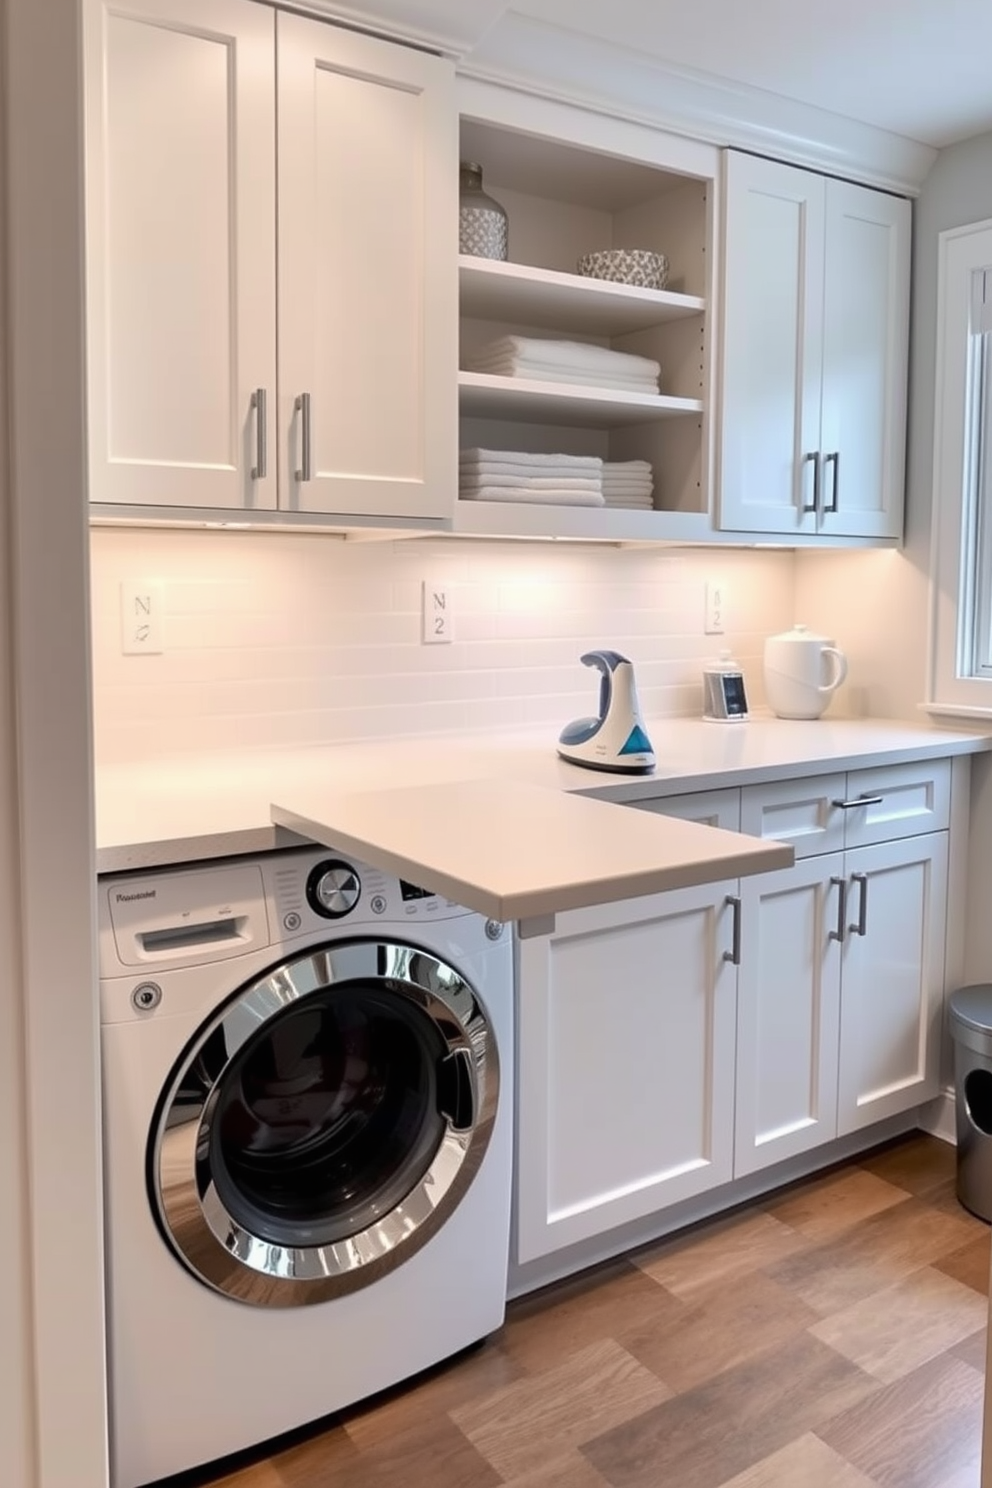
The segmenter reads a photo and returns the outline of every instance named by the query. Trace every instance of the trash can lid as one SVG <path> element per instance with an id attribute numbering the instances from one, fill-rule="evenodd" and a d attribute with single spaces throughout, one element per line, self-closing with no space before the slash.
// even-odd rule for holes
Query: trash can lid
<path id="1" fill-rule="evenodd" d="M 956 1023 L 973 1030 L 986 1033 L 992 1037 L 992 984 L 977 984 L 958 989 L 952 993 L 949 1002 L 949 1014 L 952 1027 Z"/>

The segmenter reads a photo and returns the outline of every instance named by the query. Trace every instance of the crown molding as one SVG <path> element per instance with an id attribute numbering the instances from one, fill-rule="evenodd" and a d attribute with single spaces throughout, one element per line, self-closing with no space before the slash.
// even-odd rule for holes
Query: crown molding
<path id="1" fill-rule="evenodd" d="M 756 88 L 665 64 L 619 44 L 612 44 L 508 11 L 488 29 L 479 44 L 460 61 L 459 72 L 462 76 L 586 108 L 722 147 L 739 148 L 907 195 L 917 195 L 938 153 L 931 147 L 860 122 Z"/>
<path id="2" fill-rule="evenodd" d="M 342 0 L 289 0 L 279 7 L 316 16 L 455 58 L 461 58 L 471 51 L 506 10 L 508 0 L 459 0 L 453 5 L 450 0 L 375 0 L 371 5 L 342 3 Z"/>

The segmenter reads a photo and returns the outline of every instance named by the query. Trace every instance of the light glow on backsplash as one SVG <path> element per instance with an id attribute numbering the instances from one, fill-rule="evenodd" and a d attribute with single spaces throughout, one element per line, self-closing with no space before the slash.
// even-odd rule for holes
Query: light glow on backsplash
<path id="1" fill-rule="evenodd" d="M 96 759 L 104 764 L 210 750 L 283 747 L 454 732 L 484 732 L 547 725 L 552 739 L 567 720 L 595 710 L 597 678 L 579 663 L 580 653 L 599 646 L 619 650 L 634 661 L 641 705 L 647 719 L 701 713 L 703 661 L 728 647 L 743 665 L 752 708 L 762 706 L 761 659 L 764 637 L 793 624 L 796 562 L 791 552 L 631 549 L 562 544 L 417 540 L 354 541 L 311 534 L 95 528 L 91 541 L 95 739 Z M 151 580 L 162 584 L 164 653 L 123 656 L 120 637 L 120 585 Z M 421 597 L 423 580 L 445 583 L 455 604 L 455 640 L 449 644 L 421 643 Z M 723 637 L 703 634 L 705 583 L 716 577 L 727 587 L 728 629 Z"/>

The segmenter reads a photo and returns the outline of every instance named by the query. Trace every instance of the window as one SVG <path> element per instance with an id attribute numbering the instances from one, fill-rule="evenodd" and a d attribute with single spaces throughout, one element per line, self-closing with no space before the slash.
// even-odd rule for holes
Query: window
<path id="1" fill-rule="evenodd" d="M 934 447 L 934 507 L 932 577 L 932 635 L 928 705 L 932 711 L 992 715 L 992 220 L 943 232 L 940 236 Z"/>

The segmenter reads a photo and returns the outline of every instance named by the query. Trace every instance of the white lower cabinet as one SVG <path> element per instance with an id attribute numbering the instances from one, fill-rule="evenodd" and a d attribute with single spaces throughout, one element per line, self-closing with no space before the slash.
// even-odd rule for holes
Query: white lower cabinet
<path id="1" fill-rule="evenodd" d="M 841 943 L 838 934 L 845 895 L 842 853 L 800 860 L 792 868 L 742 881 L 742 946 L 739 976 L 737 1074 L 734 1172 L 739 1177 L 806 1151 L 837 1135 L 837 1058 L 840 1016 Z"/>
<path id="2" fill-rule="evenodd" d="M 554 935 L 518 942 L 519 1072 L 517 1179 L 517 1260 L 524 1263 L 650 1214 L 728 1180 L 732 1176 L 737 969 L 733 962 L 736 880 L 559 915 Z"/>
<path id="3" fill-rule="evenodd" d="M 844 942 L 839 1057 L 838 1134 L 844 1135 L 934 1097 L 938 1092 L 948 869 L 947 832 L 941 832 L 859 848 L 846 854 L 846 866 L 853 893 L 848 905 L 848 933 Z"/>
<path id="4" fill-rule="evenodd" d="M 925 1103 L 938 1093 L 948 888 L 949 761 L 921 762 L 639 803 L 645 809 L 731 826 L 762 836 L 792 839 L 798 854 L 792 869 L 559 915 L 555 934 L 518 942 L 519 1076 L 517 1155 L 517 1261 L 534 1261 Z"/>

